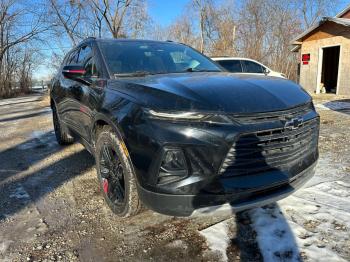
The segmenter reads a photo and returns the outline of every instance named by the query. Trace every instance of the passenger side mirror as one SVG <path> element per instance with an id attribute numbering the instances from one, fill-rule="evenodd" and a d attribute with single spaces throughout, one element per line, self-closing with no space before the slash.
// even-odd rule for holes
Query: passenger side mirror
<path id="1" fill-rule="evenodd" d="M 77 65 L 68 65 L 63 67 L 62 73 L 64 76 L 64 77 L 69 79 L 76 80 L 83 77 L 86 71 L 85 70 L 83 66 Z"/>

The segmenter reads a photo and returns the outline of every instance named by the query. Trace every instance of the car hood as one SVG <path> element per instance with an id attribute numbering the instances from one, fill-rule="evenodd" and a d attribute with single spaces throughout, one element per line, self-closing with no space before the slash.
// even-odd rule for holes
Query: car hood
<path id="1" fill-rule="evenodd" d="M 266 112 L 283 110 L 309 102 L 311 98 L 300 86 L 293 82 L 285 79 L 274 77 L 233 74 L 224 72 L 207 73 L 193 72 L 188 73 L 153 75 L 142 77 L 125 78 L 116 80 L 111 80 L 109 84 L 110 88 L 115 89 L 131 98 L 138 103 L 146 107 L 162 110 L 173 111 L 219 111 L 235 113 L 243 113 Z"/>

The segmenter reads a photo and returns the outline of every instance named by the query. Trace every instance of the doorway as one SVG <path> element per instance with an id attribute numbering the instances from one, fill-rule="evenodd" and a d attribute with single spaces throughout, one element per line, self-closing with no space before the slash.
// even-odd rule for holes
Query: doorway
<path id="1" fill-rule="evenodd" d="M 320 89 L 321 93 L 332 93 L 337 94 L 338 78 L 339 64 L 340 50 L 340 46 L 335 46 L 333 47 L 329 47 L 323 48 L 322 70 L 321 73 L 321 84 Z"/>

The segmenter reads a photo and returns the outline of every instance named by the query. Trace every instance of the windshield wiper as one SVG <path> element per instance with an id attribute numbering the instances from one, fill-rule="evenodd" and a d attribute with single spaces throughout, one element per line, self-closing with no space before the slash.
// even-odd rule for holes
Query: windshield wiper
<path id="1" fill-rule="evenodd" d="M 154 74 L 148 71 L 134 71 L 136 72 L 126 73 L 115 73 L 114 76 L 117 77 L 140 77 Z"/>

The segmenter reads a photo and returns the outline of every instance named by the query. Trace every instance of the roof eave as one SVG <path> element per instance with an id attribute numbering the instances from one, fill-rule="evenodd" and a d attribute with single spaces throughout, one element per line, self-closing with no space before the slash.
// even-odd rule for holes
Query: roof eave
<path id="1" fill-rule="evenodd" d="M 324 22 L 323 18 L 322 20 L 318 22 L 318 23 L 313 26 L 312 26 L 299 35 L 291 41 L 293 45 L 294 44 L 301 44 L 303 42 L 302 39 L 304 37 L 311 32 L 317 28 L 324 23 Z"/>
<path id="2" fill-rule="evenodd" d="M 329 17 L 323 17 L 319 22 L 302 33 L 292 40 L 291 43 L 295 45 L 300 44 L 303 42 L 303 38 L 310 33 L 322 25 L 326 22 L 331 22 L 336 23 L 343 26 L 349 27 L 350 25 L 350 19 L 337 18 Z"/>
<path id="3" fill-rule="evenodd" d="M 350 5 L 347 6 L 347 7 L 335 16 L 335 18 L 339 18 L 349 11 L 350 11 Z"/>

